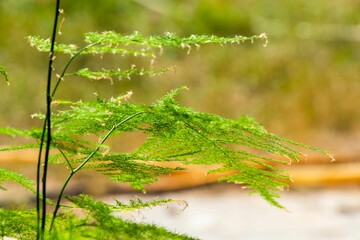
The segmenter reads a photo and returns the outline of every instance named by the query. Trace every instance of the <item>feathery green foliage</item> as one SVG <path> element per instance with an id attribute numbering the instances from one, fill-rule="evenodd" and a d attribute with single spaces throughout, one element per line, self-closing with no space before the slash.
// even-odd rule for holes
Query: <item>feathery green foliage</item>
<path id="1" fill-rule="evenodd" d="M 179 105 L 174 98 L 181 89 L 177 89 L 168 94 L 151 106 L 138 104 L 131 104 L 122 102 L 123 97 L 107 101 L 100 99 L 96 102 L 75 102 L 70 110 L 59 112 L 53 115 L 53 122 L 56 129 L 54 133 L 54 145 L 58 139 L 73 139 L 73 136 L 87 135 L 92 134 L 97 136 L 106 131 L 126 117 L 138 113 L 142 113 L 118 127 L 113 133 L 114 135 L 126 132 L 144 132 L 149 136 L 140 147 L 132 153 L 124 154 L 98 153 L 90 161 L 88 167 L 93 168 L 117 181 L 130 183 L 134 188 L 144 190 L 143 186 L 158 180 L 158 176 L 169 173 L 175 169 L 148 164 L 150 162 L 177 162 L 181 164 L 199 164 L 214 165 L 214 171 L 225 171 L 236 170 L 238 173 L 221 180 L 244 184 L 276 206 L 280 206 L 275 200 L 278 190 L 287 185 L 288 176 L 281 169 L 270 164 L 272 162 L 287 164 L 292 160 L 298 160 L 301 152 L 291 148 L 287 144 L 298 144 L 269 133 L 261 125 L 246 116 L 238 120 L 233 120 L 210 114 L 197 112 Z M 267 157 L 242 149 L 241 146 L 245 146 L 251 149 L 285 157 L 290 160 L 281 160 Z M 76 153 L 85 153 L 91 150 L 83 145 L 61 142 L 74 147 L 69 152 Z"/>
<path id="2" fill-rule="evenodd" d="M 249 37 L 240 36 L 228 37 L 223 37 L 204 35 L 192 35 L 188 37 L 178 37 L 176 34 L 167 32 L 162 36 L 143 36 L 140 32 L 135 32 L 130 35 L 124 35 L 111 31 L 107 31 L 102 33 L 90 32 L 85 34 L 85 47 L 81 48 L 73 44 L 63 44 L 55 43 L 54 51 L 58 53 L 68 54 L 73 57 L 77 55 L 91 54 L 92 55 L 116 54 L 146 57 L 150 57 L 154 59 L 162 52 L 164 47 L 174 47 L 187 49 L 188 54 L 193 47 L 198 48 L 203 45 L 208 44 L 239 44 L 248 41 L 252 42 L 256 40 L 264 40 L 267 45 L 267 38 L 265 34 L 256 35 Z M 105 69 L 91 70 L 87 68 L 80 69 L 73 73 L 65 73 L 61 78 L 65 76 L 79 76 L 88 78 L 92 80 L 108 79 L 112 80 L 113 77 L 122 78 L 129 78 L 133 75 L 146 75 L 155 76 L 167 71 L 171 68 L 153 70 L 137 69 L 133 64 L 130 69 Z M 29 36 L 28 39 L 30 46 L 34 47 L 41 52 L 49 52 L 50 48 L 50 39 L 45 39 L 34 36 Z"/>
<path id="3" fill-rule="evenodd" d="M 16 183 L 20 184 L 27 189 L 33 192 L 35 192 L 34 187 L 34 182 L 26 177 L 19 173 L 14 171 L 1 168 L 0 169 L 0 184 L 6 181 L 16 182 Z M 0 189 L 6 190 L 5 189 L 4 187 L 0 185 Z"/>
<path id="4" fill-rule="evenodd" d="M 112 80 L 113 77 L 117 77 L 119 79 L 125 78 L 130 79 L 131 76 L 141 75 L 147 75 L 151 76 L 158 75 L 165 72 L 169 70 L 168 68 L 164 69 L 156 70 L 152 70 L 136 69 L 134 65 L 132 68 L 124 70 L 119 69 L 111 70 L 106 69 L 102 69 L 98 71 L 92 71 L 87 68 L 84 68 L 77 71 L 75 73 L 67 74 L 68 76 L 71 75 L 84 77 L 93 80 L 108 79 Z"/>
<path id="5" fill-rule="evenodd" d="M 85 168 L 92 168 L 116 181 L 130 183 L 133 188 L 145 191 L 144 185 L 156 182 L 161 175 L 168 174 L 174 170 L 183 170 L 186 164 L 202 164 L 215 166 L 209 173 L 216 172 L 237 171 L 232 175 L 220 180 L 231 182 L 241 183 L 274 205 L 282 207 L 277 201 L 279 189 L 286 187 L 290 177 L 280 169 L 279 164 L 287 164 L 292 160 L 297 161 L 301 155 L 300 151 L 290 147 L 303 147 L 326 153 L 321 150 L 299 144 L 267 132 L 259 123 L 248 117 L 244 116 L 238 120 L 226 119 L 216 115 L 198 112 L 180 105 L 174 98 L 183 88 L 179 88 L 166 95 L 152 105 L 133 104 L 128 102 L 129 94 L 107 100 L 99 98 L 95 101 L 84 102 L 56 101 L 57 105 L 68 108 L 52 114 L 53 132 L 52 148 L 61 149 L 62 153 L 54 155 L 50 160 L 55 163 L 69 164 L 73 170 L 92 153 L 98 143 L 89 141 L 80 136 L 97 136 L 99 143 L 105 134 L 110 131 L 114 126 L 118 125 L 112 132 L 110 137 L 127 132 L 142 132 L 148 134 L 146 139 L 133 153 L 108 153 L 108 148 L 103 144 L 88 162 Z M 40 136 L 36 130 L 26 131 L 15 130 L 8 133 L 32 136 L 39 141 Z M 176 168 L 164 167 L 154 164 L 156 162 L 174 162 L 180 166 Z M 126 121 L 125 119 L 138 113 L 138 115 Z M 46 116 L 37 115 L 40 119 Z M 279 156 L 286 159 L 281 161 Z"/>
<path id="6" fill-rule="evenodd" d="M 185 107 L 176 102 L 175 97 L 184 87 L 173 90 L 151 105 L 135 104 L 128 101 L 133 92 L 106 100 L 98 96 L 97 101 L 77 102 L 55 99 L 56 91 L 64 77 L 83 77 L 93 80 L 119 78 L 129 78 L 133 75 L 158 75 L 170 69 L 168 68 L 155 70 L 137 69 L 134 64 L 130 69 L 105 69 L 91 70 L 85 67 L 72 73 L 66 72 L 74 59 L 85 54 L 94 55 L 114 54 L 149 57 L 153 62 L 165 47 L 185 48 L 189 54 L 192 49 L 207 44 L 239 44 L 247 41 L 264 40 L 267 45 L 266 35 L 223 37 L 204 35 L 192 35 L 188 37 L 179 37 L 173 33 L 166 33 L 161 36 L 144 36 L 137 31 L 129 36 L 110 31 L 100 33 L 92 32 L 85 34 L 85 46 L 81 48 L 72 44 L 55 43 L 60 0 L 57 0 L 55 19 L 52 38 L 28 37 L 29 44 L 41 52 L 50 53 L 46 95 L 47 105 L 46 114 L 36 114 L 32 116 L 45 121 L 43 128 L 26 130 L 11 128 L 0 128 L 0 134 L 30 138 L 34 139 L 35 143 L 3 148 L 0 151 L 30 148 L 35 146 L 40 148 L 37 175 L 37 212 L 17 211 L 18 216 L 34 216 L 33 220 L 23 225 L 20 218 L 6 220 L 11 212 L 0 209 L 1 231 L 2 236 L 12 236 L 26 238 L 24 234 L 37 234 L 37 239 L 193 239 L 186 236 L 169 232 L 163 228 L 152 225 L 133 223 L 113 215 L 113 213 L 152 207 L 178 201 L 167 199 L 144 202 L 139 199 L 132 200 L 128 205 L 118 201 L 113 205 L 93 200 L 90 196 L 82 195 L 67 198 L 75 207 L 85 211 L 85 218 L 78 217 L 71 211 L 57 213 L 63 207 L 61 203 L 67 184 L 78 171 L 85 169 L 93 169 L 115 181 L 128 183 L 135 189 L 145 191 L 146 185 L 156 182 L 160 176 L 168 174 L 175 170 L 180 171 L 185 170 L 187 165 L 196 164 L 212 166 L 208 173 L 221 172 L 232 172 L 232 174 L 219 180 L 243 184 L 275 206 L 282 207 L 277 201 L 279 190 L 285 187 L 290 178 L 280 165 L 299 160 L 301 153 L 297 148 L 306 148 L 325 153 L 324 151 L 297 143 L 267 132 L 261 125 L 251 118 L 244 116 L 237 120 L 227 119 L 213 114 L 203 113 Z M 46 208 L 46 192 L 48 163 L 61 164 L 67 167 L 69 174 L 61 189 L 50 222 Z M 148 136 L 139 147 L 130 153 L 112 153 L 106 143 L 109 139 L 120 134 L 142 132 Z M 71 55 L 61 73 L 57 74 L 56 84 L 52 87 L 54 53 Z M 17 182 L 30 189 L 32 182 L 18 174 L 7 170 L 0 169 L 0 182 L 11 180 Z M 37 230 L 26 233 L 20 228 L 20 236 L 13 232 L 10 227 L 18 222 L 20 227 L 30 227 Z M 0 73 L 8 81 L 6 70 L 0 64 Z M 164 162 L 174 163 L 174 167 L 163 167 Z M 44 198 L 40 205 L 40 184 Z M 43 181 L 40 183 L 41 163 Z M 44 149 L 45 157 L 41 157 Z"/>
<path id="7" fill-rule="evenodd" d="M 91 197 L 84 195 L 80 195 L 76 197 L 69 197 L 68 199 L 77 207 L 88 212 L 84 222 L 83 227 L 88 230 L 90 225 L 91 233 L 85 233 L 89 235 L 95 233 L 96 238 L 89 238 L 92 239 L 119 239 L 120 235 L 122 239 L 172 239 L 176 240 L 187 239 L 195 239 L 184 235 L 172 233 L 165 229 L 154 225 L 146 224 L 138 224 L 124 220 L 119 217 L 115 217 L 112 212 L 116 211 L 123 210 L 123 206 L 117 207 L 113 205 L 110 205 L 101 201 L 94 201 Z M 140 204 L 138 201 L 137 208 L 145 204 Z"/>
<path id="8" fill-rule="evenodd" d="M 139 199 L 131 200 L 129 204 L 118 202 L 116 206 L 99 201 L 95 201 L 89 196 L 83 194 L 75 197 L 68 197 L 72 205 L 68 207 L 69 211 L 64 211 L 58 215 L 56 225 L 53 231 L 47 235 L 45 239 L 77 240 L 94 239 L 162 239 L 176 239 L 180 240 L 191 239 L 196 239 L 181 234 L 170 232 L 164 228 L 149 224 L 141 224 L 122 219 L 120 216 L 115 216 L 113 212 L 119 212 L 138 211 L 145 208 L 167 204 L 175 201 L 168 199 L 144 202 Z M 34 210 L 24 210 L 20 209 L 14 210 L 10 210 L 0 209 L 0 238 L 5 236 L 20 239 L 34 239 L 36 235 L 36 214 Z M 74 209 L 81 209 L 86 215 L 80 218 L 71 211 Z"/>
<path id="9" fill-rule="evenodd" d="M 5 209 L 0 208 L 0 238 L 2 239 L 5 237 L 13 237 L 17 239 L 33 239 L 36 234 L 36 227 L 35 216 L 34 211 L 30 210 L 16 209 L 17 210 Z"/>
<path id="10" fill-rule="evenodd" d="M 176 203 L 184 206 L 184 210 L 188 205 L 187 202 L 179 200 L 169 199 L 170 198 L 162 199 L 157 199 L 149 201 L 143 201 L 139 198 L 138 197 L 134 199 L 130 199 L 129 204 L 124 203 L 120 201 L 116 200 L 116 205 L 111 205 L 109 206 L 113 207 L 115 212 L 122 211 L 120 212 L 135 211 L 139 211 L 144 209 L 151 208 L 157 206 L 167 205 L 171 203 Z"/>
<path id="11" fill-rule="evenodd" d="M 144 36 L 138 32 L 128 35 L 124 35 L 111 31 L 101 32 L 103 33 L 90 32 L 85 34 L 85 41 L 87 44 L 92 46 L 81 53 L 82 54 L 117 54 L 139 56 L 152 56 L 157 55 L 158 50 L 164 47 L 173 47 L 191 49 L 193 46 L 197 48 L 205 44 L 219 44 L 223 45 L 228 44 L 239 44 L 248 41 L 252 42 L 256 40 L 263 39 L 267 41 L 265 34 L 255 35 L 251 37 L 238 36 L 230 37 L 224 37 L 204 35 L 192 35 L 188 37 L 180 37 L 173 33 L 168 32 L 161 36 Z M 39 37 L 31 36 L 28 39 L 30 45 L 41 52 L 49 52 L 50 46 L 50 39 L 44 39 Z M 81 49 L 73 44 L 55 44 L 55 52 L 74 55 Z"/>

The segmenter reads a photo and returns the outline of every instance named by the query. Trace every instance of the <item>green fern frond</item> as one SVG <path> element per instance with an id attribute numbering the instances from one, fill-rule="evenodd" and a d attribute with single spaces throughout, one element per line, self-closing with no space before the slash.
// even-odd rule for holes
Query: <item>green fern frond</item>
<path id="1" fill-rule="evenodd" d="M 17 137 L 22 136 L 20 137 L 36 138 L 34 139 L 40 138 L 41 134 L 41 130 L 39 129 L 23 129 L 7 127 L 0 127 L 0 134 L 5 135 L 7 135 L 13 137 Z"/>
<path id="2" fill-rule="evenodd" d="M 298 161 L 302 154 L 297 148 L 299 147 L 312 149 L 324 153 L 324 151 L 296 143 L 267 132 L 265 128 L 251 118 L 245 116 L 237 120 L 227 119 L 213 114 L 203 113 L 182 106 L 175 101 L 176 96 L 184 87 L 171 92 L 152 105 L 133 104 L 126 102 L 130 94 L 106 100 L 100 98 L 92 102 L 80 102 L 56 101 L 60 105 L 69 106 L 69 110 L 63 110 L 53 114 L 53 147 L 63 149 L 68 159 L 72 164 L 78 163 L 94 150 L 95 143 L 84 141 L 79 143 L 80 136 L 94 135 L 99 137 L 99 141 L 106 132 L 116 126 L 110 137 L 125 132 L 144 132 L 149 136 L 142 145 L 132 153 L 125 154 L 114 154 L 101 151 L 96 152 L 86 167 L 94 169 L 116 181 L 129 183 L 136 189 L 144 190 L 144 186 L 157 181 L 159 176 L 181 169 L 157 166 L 156 162 L 176 162 L 180 165 L 189 164 L 202 164 L 215 166 L 210 172 L 235 171 L 234 175 L 220 179 L 224 181 L 240 183 L 251 189 L 276 206 L 280 206 L 276 200 L 279 190 L 287 185 L 289 178 L 279 165 L 288 163 L 292 160 Z M 137 114 L 137 116 L 125 121 L 129 117 Z M 57 159 L 62 156 L 58 154 Z M 64 163 L 67 161 L 58 161 Z"/>
<path id="3" fill-rule="evenodd" d="M 117 45 L 115 44 L 130 45 L 134 45 L 143 46 L 151 48 L 172 47 L 179 47 L 183 48 L 187 47 L 196 46 L 196 47 L 204 44 L 239 44 L 246 41 L 253 41 L 257 39 L 262 39 L 265 35 L 257 35 L 250 37 L 239 36 L 231 37 L 221 37 L 213 35 L 192 35 L 188 37 L 180 37 L 173 33 L 167 32 L 162 36 L 144 36 L 139 32 L 135 32 L 129 35 L 124 35 L 111 31 L 101 32 L 103 33 L 90 32 L 85 34 L 85 40 L 88 44 L 99 42 L 106 44 Z"/>
<path id="4" fill-rule="evenodd" d="M 79 76 L 87 78 L 93 80 L 108 79 L 112 80 L 113 76 L 119 79 L 125 78 L 130 79 L 131 76 L 139 76 L 146 75 L 153 76 L 161 74 L 169 70 L 169 68 L 157 70 L 152 70 L 136 69 L 135 66 L 130 69 L 123 70 L 119 69 L 110 70 L 104 69 L 103 69 L 96 71 L 92 71 L 87 68 L 81 69 L 73 73 L 67 74 L 68 75 Z"/>
<path id="5" fill-rule="evenodd" d="M 185 88 L 179 88 L 166 95 L 152 105 L 132 104 L 127 102 L 131 93 L 107 100 L 98 97 L 97 101 L 83 102 L 56 101 L 57 104 L 68 108 L 62 111 L 54 112 L 52 116 L 53 132 L 52 148 L 62 149 L 62 154 L 56 154 L 51 158 L 52 162 L 75 165 L 79 164 L 91 154 L 94 154 L 85 167 L 94 169 L 116 181 L 130 183 L 133 188 L 144 191 L 144 186 L 156 182 L 161 175 L 169 174 L 174 170 L 182 170 L 179 168 L 163 167 L 155 162 L 176 162 L 180 166 L 191 164 L 211 165 L 215 167 L 209 173 L 216 172 L 233 171 L 233 175 L 220 179 L 224 181 L 241 183 L 274 205 L 281 207 L 277 200 L 279 190 L 285 187 L 290 179 L 286 172 L 281 170 L 281 164 L 289 164 L 292 160 L 298 161 L 302 154 L 297 148 L 306 148 L 327 154 L 326 152 L 285 139 L 266 131 L 264 127 L 251 118 L 244 116 L 237 120 L 227 119 L 216 115 L 198 112 L 180 105 L 175 99 L 176 95 Z M 92 135 L 98 137 L 100 142 L 104 134 L 111 130 L 111 136 L 127 132 L 142 132 L 148 135 L 145 141 L 132 153 L 117 154 L 109 153 L 105 145 L 98 146 L 98 143 L 87 140 L 82 137 Z M 38 130 L 25 131 L 17 129 L 1 128 L 0 133 L 32 137 L 39 140 L 41 136 Z M 99 146 L 99 151 L 93 152 Z"/>
<path id="6" fill-rule="evenodd" d="M 25 188 L 31 191 L 31 192 L 35 192 L 34 187 L 34 182 L 21 174 L 17 172 L 1 168 L 0 169 L 0 184 L 1 184 L 6 181 L 9 181 L 17 183 L 21 185 Z M 0 185 L 0 188 L 4 189 L 5 188 Z"/>
<path id="7" fill-rule="evenodd" d="M 88 168 L 94 168 L 102 174 L 110 177 L 113 181 L 124 182 L 129 183 L 133 188 L 145 192 L 144 185 L 150 184 L 156 182 L 159 176 L 163 175 L 167 175 L 174 170 L 180 170 L 179 168 L 175 168 L 163 167 L 151 165 L 146 163 L 147 158 L 134 154 L 108 154 L 104 155 L 99 155 L 94 157 L 91 161 L 90 165 L 88 165 Z M 101 164 L 100 162 L 106 162 Z"/>
<path id="8" fill-rule="evenodd" d="M 173 233 L 161 227 L 149 224 L 134 223 L 129 221 L 125 221 L 119 217 L 114 216 L 113 212 L 118 208 L 122 208 L 123 206 L 110 205 L 101 201 L 94 201 L 90 196 L 84 195 L 80 195 L 75 197 L 68 197 L 69 200 L 77 207 L 81 208 L 87 212 L 87 217 L 84 218 L 82 224 L 76 227 L 76 231 L 81 231 L 92 239 L 120 239 L 139 239 L 150 240 L 154 239 L 165 240 L 169 239 L 180 240 L 185 240 L 196 239 L 185 235 Z M 136 203 L 133 204 L 135 207 Z"/>
<path id="9" fill-rule="evenodd" d="M 50 52 L 51 42 L 49 38 L 45 39 L 42 38 L 37 36 L 31 36 L 27 37 L 28 42 L 31 47 L 35 47 L 39 52 Z M 76 45 L 72 44 L 56 44 L 55 47 L 55 51 L 58 52 L 71 55 L 75 54 L 78 50 L 79 49 Z"/>
<path id="10" fill-rule="evenodd" d="M 175 203 L 183 205 L 185 209 L 188 205 L 187 202 L 183 201 L 176 200 L 168 198 L 164 199 L 157 199 L 148 201 L 144 201 L 137 197 L 137 198 L 129 200 L 129 204 L 128 204 L 115 200 L 117 204 L 113 206 L 113 211 L 116 212 L 120 212 L 137 211 L 145 209 L 152 208 L 156 206 L 160 206 L 167 205 L 171 203 Z"/>
<path id="11" fill-rule="evenodd" d="M 124 220 L 119 216 L 115 216 L 114 212 L 133 210 L 156 206 L 170 203 L 172 201 L 167 199 L 144 202 L 136 200 L 130 202 L 130 204 L 122 204 L 118 202 L 115 206 L 98 201 L 95 201 L 90 197 L 86 195 L 80 195 L 75 197 L 69 197 L 69 200 L 73 203 L 73 207 L 81 208 L 86 213 L 85 217 L 80 217 L 71 211 L 63 211 L 58 215 L 55 227 L 51 232 L 47 232 L 44 238 L 50 240 L 54 239 L 85 240 L 106 239 L 113 240 L 120 239 L 127 240 L 140 239 L 149 240 L 156 239 L 165 240 L 169 239 L 180 240 L 185 240 L 196 239 L 185 235 L 171 232 L 161 227 L 155 225 L 138 223 Z M 10 237 L 18 239 L 36 239 L 36 231 L 37 227 L 36 218 L 36 211 L 33 209 L 29 210 L 19 209 L 13 210 L 0 208 L 0 238 L 5 237 Z"/>
<path id="12" fill-rule="evenodd" d="M 35 221 L 36 217 L 35 212 L 30 210 L 16 209 L 17 210 L 9 209 L 4 209 L 0 208 L 0 239 L 3 239 L 5 237 L 12 237 L 15 239 L 34 239 L 36 235 L 36 225 Z"/>
<path id="13" fill-rule="evenodd" d="M 185 48 L 189 50 L 193 47 L 199 47 L 206 44 L 218 44 L 222 45 L 229 44 L 239 44 L 248 41 L 252 42 L 256 40 L 263 40 L 267 41 L 265 34 L 256 35 L 249 37 L 240 36 L 228 37 L 220 37 L 213 35 L 192 35 L 188 37 L 180 37 L 173 33 L 166 33 L 162 36 L 144 36 L 138 32 L 128 35 L 124 35 L 111 31 L 101 32 L 103 33 L 90 32 L 85 34 L 85 42 L 92 46 L 81 52 L 80 54 L 104 54 L 108 53 L 113 54 L 140 56 L 155 56 L 155 49 L 162 49 L 162 47 L 174 47 Z M 38 51 L 43 52 L 49 52 L 50 48 L 50 40 L 34 36 L 30 36 L 28 39 L 30 46 L 37 48 Z M 71 44 L 55 44 L 55 51 L 61 53 L 75 55 L 79 50 L 78 46 Z"/>
<path id="14" fill-rule="evenodd" d="M 6 147 L 0 148 L 0 152 L 9 151 L 19 150 L 30 149 L 34 149 L 38 148 L 39 144 L 24 144 L 22 145 L 18 145 Z"/>

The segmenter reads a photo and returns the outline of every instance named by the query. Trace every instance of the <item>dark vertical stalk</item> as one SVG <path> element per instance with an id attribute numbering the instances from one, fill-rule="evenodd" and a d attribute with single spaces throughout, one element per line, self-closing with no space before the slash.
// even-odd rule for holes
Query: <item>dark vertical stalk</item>
<path id="1" fill-rule="evenodd" d="M 51 104 L 52 100 L 51 91 L 51 84 L 53 67 L 54 55 L 55 42 L 57 33 L 57 28 L 60 11 L 60 0 L 56 0 L 55 15 L 53 28 L 52 32 L 51 43 L 49 58 L 48 73 L 47 78 L 46 101 L 46 118 L 44 124 L 43 132 L 40 145 L 38 162 L 37 177 L 37 200 L 38 222 L 38 227 L 41 229 L 38 229 L 37 239 L 43 239 L 45 231 L 46 219 L 46 213 L 47 183 L 48 164 L 51 141 Z M 46 145 L 45 152 L 43 169 L 42 174 L 42 198 L 41 209 L 40 206 L 40 181 L 41 159 L 42 151 L 45 140 L 46 140 Z M 41 226 L 39 226 L 41 221 Z"/>
<path id="2" fill-rule="evenodd" d="M 40 238 L 40 224 L 41 220 L 40 207 L 40 183 L 41 167 L 42 159 L 41 159 L 44 142 L 45 135 L 46 129 L 46 124 L 47 120 L 45 119 L 43 127 L 43 131 L 42 133 L 41 140 L 39 148 L 39 153 L 37 165 L 37 169 L 36 188 L 36 203 L 37 221 L 37 240 L 41 239 Z"/>

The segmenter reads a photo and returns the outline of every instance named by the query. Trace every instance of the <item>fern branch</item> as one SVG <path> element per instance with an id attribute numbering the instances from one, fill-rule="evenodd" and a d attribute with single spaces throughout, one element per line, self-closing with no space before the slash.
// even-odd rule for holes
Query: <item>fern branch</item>
<path id="1" fill-rule="evenodd" d="M 298 148 L 306 148 L 323 153 L 327 152 L 282 138 L 266 131 L 265 128 L 251 118 L 244 116 L 238 120 L 227 119 L 213 114 L 203 113 L 185 107 L 176 102 L 175 98 L 183 88 L 179 88 L 169 93 L 152 105 L 133 104 L 128 102 L 129 94 L 106 100 L 99 98 L 91 102 L 73 102 L 59 100 L 55 102 L 67 109 L 53 113 L 53 147 L 61 149 L 62 153 L 53 157 L 60 163 L 73 166 L 78 165 L 72 172 L 85 168 L 92 168 L 116 181 L 129 183 L 133 188 L 145 191 L 145 185 L 156 182 L 161 175 L 169 174 L 174 170 L 183 170 L 183 168 L 158 166 L 157 162 L 177 162 L 179 167 L 188 164 L 214 165 L 208 173 L 230 171 L 234 174 L 220 180 L 243 184 L 275 206 L 281 206 L 277 201 L 279 190 L 285 187 L 290 179 L 286 172 L 281 169 L 281 164 L 289 164 L 291 160 L 298 161 L 302 155 Z M 142 132 L 148 135 L 145 141 L 132 153 L 108 153 L 102 149 L 105 139 L 125 132 Z M 39 137 L 39 134 L 18 130 L 9 131 L 3 128 L 4 132 L 27 136 Z M 95 145 L 78 137 L 92 135 L 99 137 L 99 143 Z M 60 157 L 65 157 L 65 161 L 59 161 Z M 100 137 L 105 133 L 105 137 Z"/>
<path id="2" fill-rule="evenodd" d="M 101 235 L 101 239 L 118 239 L 120 235 L 123 239 L 139 239 L 150 240 L 154 239 L 165 240 L 171 239 L 188 240 L 196 240 L 185 235 L 176 234 L 168 231 L 164 228 L 153 225 L 135 223 L 123 220 L 121 218 L 114 216 L 113 212 L 118 211 L 131 206 L 138 208 L 148 206 L 165 204 L 170 200 L 161 200 L 148 202 L 136 201 L 126 206 L 123 204 L 112 205 L 99 201 L 95 201 L 89 196 L 81 194 L 81 195 L 74 197 L 67 197 L 67 199 L 73 203 L 77 207 L 86 211 L 88 217 L 83 220 L 83 224 L 77 226 L 77 229 L 86 229 L 88 234 L 94 233 L 94 225 L 96 230 L 102 234 L 92 237 L 99 240 Z"/>
<path id="3" fill-rule="evenodd" d="M 114 45 L 118 44 L 143 46 L 152 48 L 171 47 L 178 47 L 185 48 L 193 46 L 197 47 L 204 44 L 239 44 L 246 41 L 253 41 L 257 39 L 262 39 L 264 36 L 257 35 L 250 37 L 239 36 L 231 37 L 221 37 L 213 35 L 192 35 L 188 37 L 179 37 L 174 33 L 167 32 L 162 36 L 152 36 L 144 37 L 140 32 L 135 32 L 130 35 L 124 35 L 111 31 L 99 33 L 94 32 L 86 33 L 85 37 L 85 41 L 88 43 L 101 42 L 105 44 L 109 44 Z"/>
<path id="4" fill-rule="evenodd" d="M 17 183 L 21 185 L 25 188 L 29 190 L 34 193 L 35 193 L 34 186 L 34 182 L 31 180 L 25 177 L 21 174 L 14 171 L 9 170 L 1 168 L 0 169 L 0 184 L 6 181 L 16 182 Z M 5 188 L 0 185 L 0 188 L 5 189 Z"/>
<path id="5" fill-rule="evenodd" d="M 187 202 L 167 198 L 165 199 L 157 199 L 148 201 L 144 201 L 139 198 L 134 198 L 136 199 L 131 199 L 128 204 L 115 200 L 116 201 L 116 205 L 112 206 L 113 212 L 117 212 L 138 211 L 143 209 L 152 208 L 156 206 L 160 206 L 169 204 L 170 203 L 175 203 L 183 205 L 185 207 L 180 211 L 182 211 L 188 206 Z"/>
<path id="6" fill-rule="evenodd" d="M 136 69 L 137 68 L 133 67 L 130 69 L 123 70 L 119 69 L 113 69 L 111 70 L 103 69 L 96 71 L 92 71 L 87 68 L 84 68 L 72 73 L 66 75 L 80 76 L 93 80 L 108 79 L 112 80 L 113 77 L 116 77 L 120 79 L 124 78 L 131 79 L 129 78 L 133 75 L 138 76 L 146 75 L 153 76 L 161 74 L 169 70 L 169 68 L 162 69 L 156 70 L 152 70 Z"/>
<path id="7" fill-rule="evenodd" d="M 222 45 L 229 44 L 239 44 L 248 41 L 252 42 L 256 40 L 264 40 L 267 42 L 266 34 L 255 35 L 250 37 L 241 36 L 227 37 L 220 37 L 213 35 L 192 35 L 188 37 L 180 37 L 173 33 L 168 32 L 161 36 L 144 36 L 138 32 L 128 35 L 124 35 L 111 31 L 107 31 L 102 33 L 90 32 L 85 34 L 85 43 L 92 45 L 92 46 L 80 52 L 80 54 L 114 54 L 138 56 L 155 56 L 155 49 L 161 49 L 164 47 L 176 47 L 190 50 L 193 47 L 199 47 L 206 44 L 218 44 Z M 38 51 L 43 52 L 49 52 L 50 48 L 50 39 L 45 39 L 35 36 L 29 36 L 28 39 L 30 46 L 37 48 Z M 71 44 L 55 44 L 54 49 L 57 52 L 72 55 L 79 53 L 79 48 L 75 45 Z"/>
<path id="8" fill-rule="evenodd" d="M 286 160 L 277 159 L 276 155 L 296 160 L 303 154 L 294 147 L 303 147 L 324 152 L 314 148 L 292 142 L 267 132 L 262 126 L 250 118 L 244 117 L 239 120 L 233 120 L 210 114 L 197 112 L 179 105 L 174 98 L 184 87 L 171 92 L 151 106 L 127 103 L 124 96 L 107 100 L 99 99 L 95 102 L 78 102 L 58 101 L 58 104 L 72 105 L 70 109 L 54 114 L 54 138 L 63 140 L 75 136 L 92 134 L 97 135 L 110 129 L 127 116 L 132 116 L 138 113 L 143 113 L 125 124 L 119 124 L 113 132 L 114 135 L 126 132 L 144 132 L 149 135 L 145 142 L 131 154 L 93 154 L 87 168 L 93 168 L 114 180 L 121 182 L 128 182 L 136 189 L 144 190 L 144 186 L 157 181 L 159 176 L 168 174 L 176 168 L 169 168 L 148 164 L 150 162 L 178 162 L 184 164 L 202 164 L 219 166 L 209 172 L 234 170 L 238 173 L 221 180 L 244 184 L 276 206 L 280 206 L 275 200 L 278 196 L 277 191 L 285 186 L 290 177 L 279 168 L 279 164 L 289 164 Z M 267 157 L 261 154 L 255 154 L 255 150 L 260 151 L 275 158 Z M 83 152 L 90 151 L 88 147 L 84 146 Z M 241 149 L 245 145 L 249 150 Z M 69 162 L 78 160 L 69 158 Z"/>

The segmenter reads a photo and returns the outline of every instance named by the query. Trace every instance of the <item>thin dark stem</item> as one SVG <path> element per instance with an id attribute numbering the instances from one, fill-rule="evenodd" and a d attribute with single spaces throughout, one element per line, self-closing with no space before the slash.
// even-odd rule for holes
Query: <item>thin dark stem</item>
<path id="1" fill-rule="evenodd" d="M 63 196 L 65 190 L 69 182 L 73 176 L 76 172 L 73 170 L 72 170 L 64 183 L 62 188 L 59 194 L 55 207 L 53 214 L 53 215 L 50 226 L 49 231 L 51 231 L 54 225 L 55 221 L 58 211 L 60 208 L 60 203 Z"/>
<path id="2" fill-rule="evenodd" d="M 73 168 L 69 160 L 66 156 L 64 152 L 59 148 L 58 149 L 62 155 L 65 159 L 68 165 L 68 167 L 69 167 L 72 172 L 73 170 Z"/>
<path id="3" fill-rule="evenodd" d="M 40 213 L 40 181 L 41 169 L 41 165 L 42 159 L 41 159 L 44 142 L 45 135 L 46 129 L 46 124 L 47 120 L 44 121 L 44 122 L 39 149 L 39 153 L 37 165 L 36 185 L 36 203 L 37 221 L 37 239 L 40 239 L 40 224 L 41 220 Z"/>
<path id="4" fill-rule="evenodd" d="M 47 188 L 47 176 L 48 168 L 49 156 L 51 141 L 51 103 L 52 99 L 51 92 L 51 84 L 53 67 L 54 55 L 55 42 L 57 34 L 57 28 L 60 11 L 60 0 L 56 0 L 55 13 L 54 23 L 53 28 L 51 42 L 48 70 L 47 80 L 46 99 L 46 113 L 45 126 L 43 130 L 45 130 L 47 134 L 43 133 L 42 140 L 40 146 L 41 146 L 39 156 L 39 160 L 38 165 L 41 165 L 41 155 L 42 149 L 45 139 L 44 139 L 46 134 L 46 146 L 45 150 L 44 163 L 42 175 L 42 207 L 40 235 L 38 232 L 37 237 L 43 239 L 44 237 L 46 221 L 46 210 Z M 40 203 L 38 202 L 37 204 L 40 209 Z M 37 193 L 38 198 L 41 193 Z M 38 170 L 38 174 L 40 178 L 40 174 Z M 41 199 L 39 197 L 38 201 Z"/>
<path id="5" fill-rule="evenodd" d="M 71 171 L 64 184 L 61 190 L 57 199 L 57 200 L 53 214 L 52 220 L 50 226 L 50 232 L 53 227 L 57 214 L 58 211 L 60 207 L 60 203 L 67 185 L 68 184 L 75 173 L 82 169 L 83 166 L 97 153 L 100 148 L 113 132 L 121 125 L 125 123 L 135 117 L 141 114 L 143 114 L 146 112 L 138 112 L 126 118 L 112 127 L 102 139 L 98 146 L 90 153 L 78 167 L 74 168 L 71 167 Z"/>

